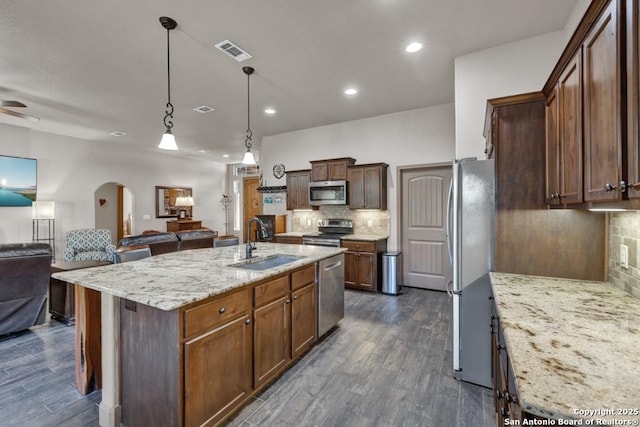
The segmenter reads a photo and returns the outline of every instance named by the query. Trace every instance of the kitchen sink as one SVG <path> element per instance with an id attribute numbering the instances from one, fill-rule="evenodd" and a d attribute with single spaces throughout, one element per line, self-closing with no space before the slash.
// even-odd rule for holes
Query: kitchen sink
<path id="1" fill-rule="evenodd" d="M 280 254 L 276 254 L 261 258 L 259 257 L 253 258 L 229 265 L 231 267 L 257 271 L 260 271 L 276 267 L 299 260 L 305 257 L 301 256 Z"/>

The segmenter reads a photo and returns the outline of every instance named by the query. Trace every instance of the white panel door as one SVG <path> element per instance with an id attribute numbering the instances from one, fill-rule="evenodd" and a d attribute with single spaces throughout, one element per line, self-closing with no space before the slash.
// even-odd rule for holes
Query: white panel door
<path id="1" fill-rule="evenodd" d="M 452 177 L 451 166 L 402 170 L 402 241 L 403 263 L 403 285 L 413 287 L 445 291 L 447 283 L 452 280 L 452 266 L 448 256 L 446 229 L 446 208 L 448 191 Z"/>

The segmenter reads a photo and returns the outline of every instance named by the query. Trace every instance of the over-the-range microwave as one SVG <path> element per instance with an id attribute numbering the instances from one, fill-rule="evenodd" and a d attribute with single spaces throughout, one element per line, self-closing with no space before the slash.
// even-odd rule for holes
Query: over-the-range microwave
<path id="1" fill-rule="evenodd" d="M 348 203 L 347 198 L 347 181 L 342 180 L 340 181 L 334 181 L 312 182 L 309 183 L 309 203 L 314 206 L 327 205 L 345 205 Z"/>

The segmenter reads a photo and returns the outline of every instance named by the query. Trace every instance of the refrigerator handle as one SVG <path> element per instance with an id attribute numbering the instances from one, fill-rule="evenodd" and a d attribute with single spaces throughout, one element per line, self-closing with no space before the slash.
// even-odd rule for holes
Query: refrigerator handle
<path id="1" fill-rule="evenodd" d="M 451 233 L 452 223 L 453 220 L 452 215 L 453 191 L 453 178 L 450 183 L 448 195 L 447 207 L 446 212 L 446 233 L 448 253 L 449 259 L 451 264 L 453 264 L 453 237 Z"/>

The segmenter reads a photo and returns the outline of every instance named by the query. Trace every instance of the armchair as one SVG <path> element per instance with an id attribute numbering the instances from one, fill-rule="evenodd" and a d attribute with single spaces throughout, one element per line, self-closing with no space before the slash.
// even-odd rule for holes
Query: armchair
<path id="1" fill-rule="evenodd" d="M 85 260 L 108 261 L 112 262 L 116 246 L 111 243 L 111 232 L 107 229 L 82 229 L 80 230 L 72 230 L 67 235 L 67 244 L 64 250 L 63 259 L 66 262 Z"/>

